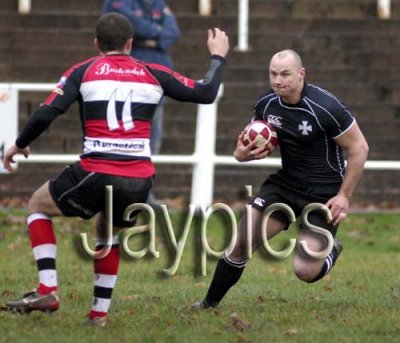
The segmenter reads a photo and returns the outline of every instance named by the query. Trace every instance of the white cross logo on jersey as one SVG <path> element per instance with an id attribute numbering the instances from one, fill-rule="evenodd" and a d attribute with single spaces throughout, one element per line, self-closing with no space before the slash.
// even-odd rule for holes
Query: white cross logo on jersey
<path id="1" fill-rule="evenodd" d="M 312 132 L 312 126 L 310 125 L 308 125 L 308 121 L 302 121 L 302 126 L 300 123 L 297 129 L 302 130 L 302 135 L 308 135 L 308 132 Z"/>

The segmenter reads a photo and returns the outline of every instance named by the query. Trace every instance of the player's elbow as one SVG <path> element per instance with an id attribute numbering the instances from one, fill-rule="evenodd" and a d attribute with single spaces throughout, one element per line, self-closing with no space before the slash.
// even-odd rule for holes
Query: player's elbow
<path id="1" fill-rule="evenodd" d="M 369 146 L 366 140 L 364 139 L 360 139 L 352 145 L 351 149 L 348 150 L 349 157 L 352 156 L 360 160 L 366 161 L 368 156 L 369 150 Z"/>
<path id="2" fill-rule="evenodd" d="M 207 95 L 202 98 L 201 103 L 202 104 L 211 104 L 215 101 L 216 97 L 216 95 L 212 94 L 208 95 Z"/>
<path id="3" fill-rule="evenodd" d="M 362 155 L 362 157 L 363 155 L 365 160 L 367 159 L 369 152 L 369 146 L 366 140 L 365 139 L 361 142 L 360 143 L 358 149 L 358 153 Z"/>

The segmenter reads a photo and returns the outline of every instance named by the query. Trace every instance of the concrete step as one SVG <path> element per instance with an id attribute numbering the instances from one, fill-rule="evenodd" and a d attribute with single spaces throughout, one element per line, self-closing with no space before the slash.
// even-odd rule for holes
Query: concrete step
<path id="1" fill-rule="evenodd" d="M 345 18 L 349 19 L 368 18 L 376 18 L 376 0 L 354 0 L 350 2 L 346 0 L 331 0 L 327 1 L 311 0 L 298 0 L 294 1 L 286 0 L 282 1 L 270 0 L 251 0 L 249 10 L 251 15 L 261 16 L 268 19 L 275 18 L 286 18 L 289 16 L 293 18 Z M 104 2 L 96 0 L 88 0 L 83 2 L 78 0 L 66 0 L 55 5 L 45 0 L 36 0 L 32 2 L 32 14 L 46 12 L 73 13 L 93 13 L 100 14 Z M 212 15 L 236 15 L 238 11 L 237 1 L 229 0 L 213 0 Z M 168 2 L 172 10 L 179 15 L 182 13 L 197 13 L 198 9 L 198 0 L 172 0 Z M 17 12 L 17 5 L 14 0 L 2 0 L 0 6 L 0 11 L 4 11 Z M 400 5 L 398 0 L 392 0 L 392 17 L 399 17 L 399 9 Z"/>
<path id="2" fill-rule="evenodd" d="M 54 2 L 50 2 L 45 0 L 32 0 L 31 13 L 28 15 L 32 15 L 46 11 L 57 11 L 66 13 L 70 12 L 74 13 L 93 12 L 101 13 L 102 3 L 104 2 L 97 0 L 87 0 L 83 1 L 73 0 L 67 0 Z M 9 11 L 17 14 L 18 5 L 18 1 L 10 0 L 2 0 L 0 3 L 0 11 Z"/>
<path id="3" fill-rule="evenodd" d="M 294 18 L 346 18 L 350 19 L 365 18 L 375 18 L 377 5 L 375 0 L 355 0 L 351 1 L 343 0 L 331 0 L 327 1 L 311 0 L 298 0 L 294 1 L 286 0 L 281 1 L 271 0 L 251 0 L 249 6 L 249 12 L 253 15 L 263 16 L 268 19 L 273 18 L 285 18 L 289 17 Z M 226 14 L 234 14 L 238 12 L 237 2 L 229 0 L 219 0 L 213 2 L 214 6 L 213 11 L 215 15 Z M 392 11 L 393 16 L 399 16 L 400 3 L 396 0 L 392 1 Z"/>
<path id="4" fill-rule="evenodd" d="M 100 14 L 102 10 L 104 1 L 94 0 L 85 0 L 84 2 L 77 0 L 64 0 L 61 4 L 57 3 L 57 6 L 53 5 L 45 0 L 35 0 L 33 2 L 32 13 L 42 13 L 48 11 L 57 11 L 67 13 L 73 13 L 84 12 Z M 175 12 L 179 13 L 196 12 L 197 8 L 198 0 L 172 0 L 167 2 L 171 9 Z M 5 1 L 11 1 L 9 0 L 2 0 Z"/>
<path id="5" fill-rule="evenodd" d="M 363 37 L 375 37 L 396 36 L 400 23 L 400 19 L 394 19 L 389 21 L 385 21 L 373 19 L 353 20 L 339 19 L 316 19 L 311 21 L 306 19 L 295 19 L 291 18 L 283 19 L 272 19 L 266 20 L 262 17 L 259 18 L 255 17 L 250 22 L 249 35 L 263 36 L 278 34 L 283 37 L 304 37 L 310 35 L 331 36 L 335 38 L 340 37 L 352 37 L 355 35 Z M 0 13 L 0 19 L 5 24 L 1 30 L 5 32 L 35 30 L 36 34 L 41 33 L 40 30 L 54 32 L 58 30 L 67 32 L 72 31 L 79 31 L 83 33 L 94 33 L 94 26 L 98 16 L 92 14 L 82 13 L 38 14 L 26 16 L 3 14 Z M 201 39 L 202 38 L 207 39 L 207 29 L 217 26 L 231 34 L 237 34 L 237 19 L 235 16 L 201 17 L 196 14 L 192 15 L 184 15 L 178 19 L 182 29 L 182 39 L 189 37 Z"/>

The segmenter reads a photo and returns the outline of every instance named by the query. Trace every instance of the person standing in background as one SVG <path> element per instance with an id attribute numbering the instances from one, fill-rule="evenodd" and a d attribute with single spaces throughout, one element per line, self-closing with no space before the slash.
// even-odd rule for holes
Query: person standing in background
<path id="1" fill-rule="evenodd" d="M 134 44 L 131 53 L 132 56 L 145 62 L 154 63 L 174 69 L 172 60 L 168 52 L 169 48 L 176 44 L 180 37 L 180 31 L 174 14 L 170 9 L 164 0 L 105 0 L 103 8 L 103 14 L 110 12 L 117 12 L 126 16 L 131 22 L 135 29 Z M 161 148 L 163 131 L 164 101 L 162 98 L 157 107 L 153 120 L 150 149 L 153 155 L 159 154 Z M 151 190 L 147 203 L 156 204 L 156 198 Z"/>

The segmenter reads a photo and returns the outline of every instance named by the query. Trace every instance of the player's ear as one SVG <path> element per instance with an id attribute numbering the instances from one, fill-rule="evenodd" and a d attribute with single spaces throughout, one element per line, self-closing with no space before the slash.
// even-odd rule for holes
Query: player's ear
<path id="1" fill-rule="evenodd" d="M 303 67 L 301 67 L 299 71 L 299 73 L 302 79 L 304 79 L 306 75 L 306 69 Z"/>
<path id="2" fill-rule="evenodd" d="M 98 41 L 97 37 L 95 37 L 93 42 L 95 47 L 96 47 L 97 50 L 100 50 Z"/>
<path id="3" fill-rule="evenodd" d="M 131 38 L 129 39 L 128 39 L 126 43 L 125 49 L 129 54 L 132 48 L 133 40 L 132 38 Z"/>

